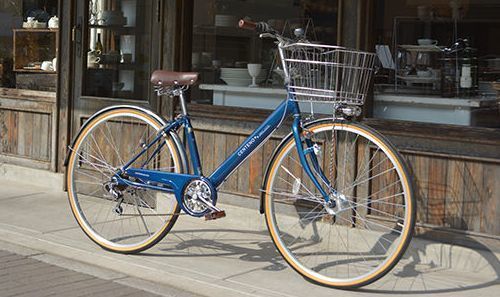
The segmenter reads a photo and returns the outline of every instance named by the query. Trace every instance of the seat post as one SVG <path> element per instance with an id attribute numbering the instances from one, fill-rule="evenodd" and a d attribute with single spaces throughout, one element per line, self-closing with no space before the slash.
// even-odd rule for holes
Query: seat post
<path id="1" fill-rule="evenodd" d="M 181 108 L 181 111 L 183 115 L 187 115 L 187 110 L 185 98 L 184 94 L 184 90 L 180 89 L 179 92 L 179 96 Z"/>

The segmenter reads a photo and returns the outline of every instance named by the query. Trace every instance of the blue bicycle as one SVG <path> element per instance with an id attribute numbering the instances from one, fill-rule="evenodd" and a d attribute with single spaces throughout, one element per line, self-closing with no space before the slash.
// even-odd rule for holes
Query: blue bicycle
<path id="1" fill-rule="evenodd" d="M 309 280 L 329 287 L 350 288 L 366 285 L 385 275 L 401 258 L 412 237 L 416 207 L 409 174 L 404 161 L 388 140 L 375 131 L 353 120 L 360 112 L 369 87 L 375 58 L 373 54 L 340 47 L 315 44 L 307 41 L 299 29 L 294 40 L 283 37 L 266 23 L 255 23 L 241 20 L 240 28 L 255 30 L 263 37 L 276 39 L 283 68 L 288 96 L 256 130 L 210 175 L 203 174 L 195 137 L 185 103 L 184 92 L 197 81 L 198 73 L 155 71 L 151 78 L 158 93 L 180 97 L 181 112 L 174 120 L 167 121 L 157 114 L 137 106 L 113 106 L 97 112 L 83 125 L 69 148 L 66 182 L 71 209 L 78 223 L 88 237 L 106 250 L 123 253 L 136 253 L 147 249 L 157 243 L 171 230 L 179 215 L 185 214 L 210 220 L 224 217 L 225 213 L 217 204 L 217 192 L 226 179 L 254 152 L 259 148 L 289 116 L 293 119 L 291 132 L 274 151 L 266 170 L 262 186 L 261 205 L 271 237 L 279 252 L 292 268 Z M 313 105 L 329 103 L 333 117 L 314 120 L 303 120 L 299 106 L 304 103 Z M 181 142 L 178 132 L 183 132 L 186 143 Z"/>

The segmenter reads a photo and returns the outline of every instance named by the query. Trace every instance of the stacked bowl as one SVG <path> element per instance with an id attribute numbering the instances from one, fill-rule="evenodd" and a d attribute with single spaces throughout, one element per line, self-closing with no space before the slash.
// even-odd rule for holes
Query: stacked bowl
<path id="1" fill-rule="evenodd" d="M 252 78 L 246 68 L 221 68 L 221 78 L 227 85 L 234 86 L 249 86 L 252 82 Z M 256 79 L 257 83 L 261 83 L 266 80 L 267 69 L 262 69 L 260 73 Z"/>

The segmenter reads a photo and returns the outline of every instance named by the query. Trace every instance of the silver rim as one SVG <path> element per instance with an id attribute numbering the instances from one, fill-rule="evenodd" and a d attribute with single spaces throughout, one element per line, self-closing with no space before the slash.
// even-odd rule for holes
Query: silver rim
<path id="1" fill-rule="evenodd" d="M 410 226 L 410 213 L 407 208 L 409 191 L 405 174 L 401 168 L 394 164 L 401 164 L 388 152 L 389 148 L 371 135 L 347 125 L 336 124 L 333 130 L 333 124 L 314 130 L 313 142 L 318 144 L 317 156 L 320 165 L 328 178 L 341 195 L 332 198 L 336 200 L 338 206 L 333 208 L 325 204 L 323 199 L 301 167 L 294 144 L 285 146 L 286 150 L 277 161 L 278 165 L 270 178 L 270 190 L 267 208 L 270 213 L 270 226 L 278 236 L 277 244 L 283 248 L 282 252 L 297 265 L 298 270 L 310 277 L 326 283 L 333 284 L 364 282 L 379 275 L 400 251 L 401 244 Z M 332 145 L 334 138 L 337 145 Z"/>
<path id="2" fill-rule="evenodd" d="M 161 127 L 159 123 L 142 114 L 128 112 L 108 113 L 98 119 L 82 138 L 78 146 L 73 148 L 72 170 L 68 172 L 71 185 L 69 193 L 71 199 L 76 210 L 75 214 L 81 226 L 88 235 L 101 244 L 109 248 L 124 249 L 130 249 L 139 248 L 150 242 L 152 238 L 157 238 L 173 218 L 178 215 L 179 207 L 174 195 L 152 190 L 148 190 L 129 187 L 123 190 L 123 202 L 119 204 L 117 200 L 104 188 L 104 184 L 109 182 L 114 172 L 140 150 L 142 144 L 152 140 Z M 173 157 L 175 149 L 171 142 L 167 141 L 160 155 L 149 162 L 144 168 L 160 170 L 179 172 L 181 167 L 177 158 Z M 135 161 L 134 165 L 145 163 L 149 154 Z M 122 213 L 118 214 L 115 209 L 121 205 Z"/>

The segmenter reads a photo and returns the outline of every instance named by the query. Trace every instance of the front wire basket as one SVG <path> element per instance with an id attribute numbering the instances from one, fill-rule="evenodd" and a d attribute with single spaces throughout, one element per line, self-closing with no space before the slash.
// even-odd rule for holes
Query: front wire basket
<path id="1" fill-rule="evenodd" d="M 289 91 L 293 96 L 293 100 L 304 102 L 315 102 L 354 105 L 363 105 L 366 96 L 369 88 L 374 66 L 376 55 L 373 53 L 366 52 L 335 46 L 322 45 L 305 43 L 294 43 L 279 47 L 283 54 L 284 62 L 289 78 Z"/>

